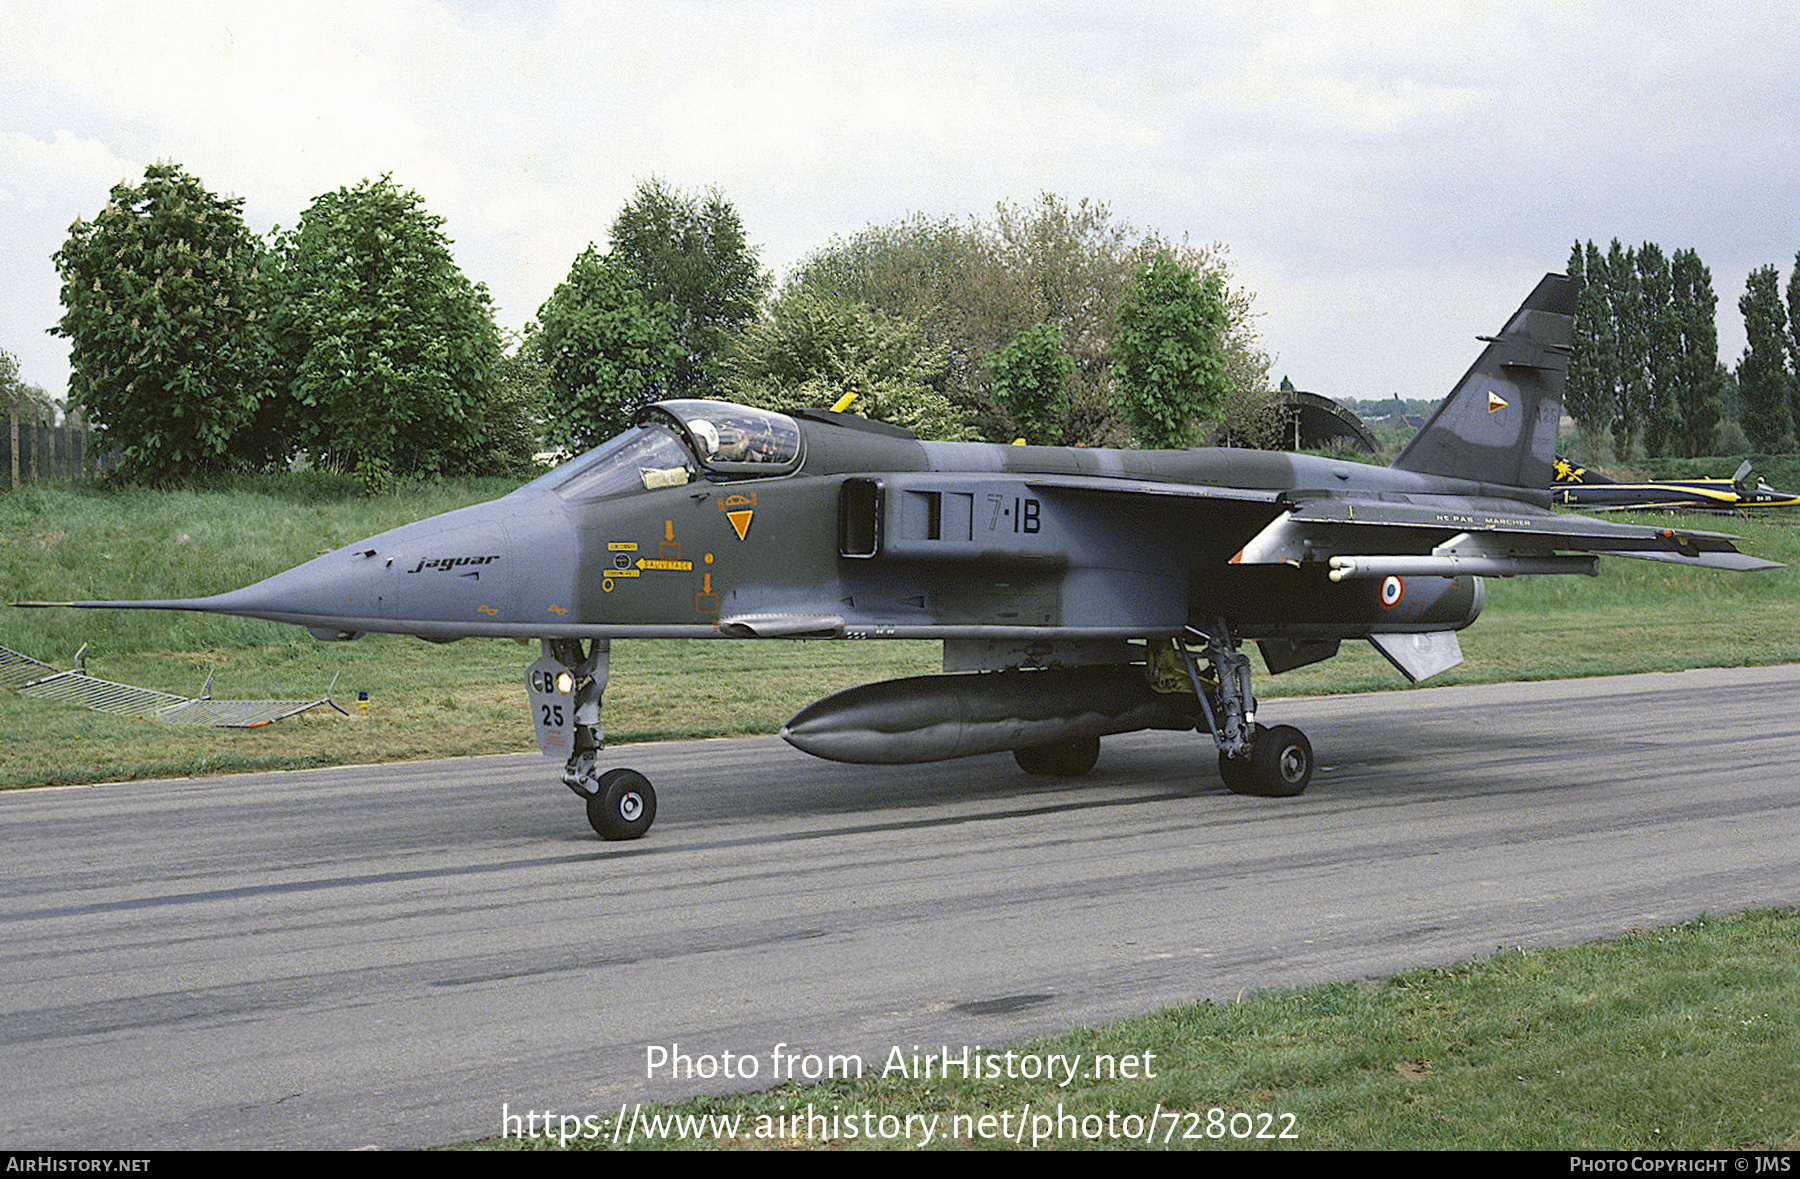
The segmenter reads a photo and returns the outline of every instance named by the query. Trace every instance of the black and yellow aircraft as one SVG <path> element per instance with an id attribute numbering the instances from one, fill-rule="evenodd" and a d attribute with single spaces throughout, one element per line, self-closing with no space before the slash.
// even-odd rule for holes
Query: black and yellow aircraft
<path id="1" fill-rule="evenodd" d="M 246 588 L 186 600 L 61 602 L 65 606 L 194 610 L 301 625 L 322 640 L 383 631 L 442 641 L 489 635 L 541 643 L 526 692 L 542 751 L 565 761 L 561 781 L 586 802 L 589 822 L 607 839 L 640 837 L 655 818 L 656 794 L 641 774 L 602 763 L 601 711 L 613 639 L 684 637 L 707 640 L 924 638 L 943 641 L 945 674 L 868 685 L 813 703 L 782 730 L 798 749 L 843 762 L 898 765 L 1010 750 L 1025 773 L 1077 776 L 1094 767 L 1102 736 L 1144 729 L 1198 730 L 1216 745 L 1221 780 L 1238 794 L 1297 796 L 1313 776 L 1313 747 L 1295 727 L 1260 723 L 1244 642 L 1257 643 L 1271 675 L 1335 656 L 1342 640 L 1367 640 L 1409 678 L 1421 680 L 1461 661 L 1456 632 L 1477 619 L 1487 576 L 1595 573 L 1601 553 L 1739 571 L 1771 567 L 1717 533 L 1607 521 L 1553 512 L 1549 487 L 1575 300 L 1573 281 L 1555 274 L 1544 278 L 1391 467 L 1241 449 L 1129 450 L 921 441 L 905 429 L 826 409 L 782 414 L 715 401 L 679 400 L 648 405 L 628 431 L 503 498 L 373 536 Z"/>
<path id="2" fill-rule="evenodd" d="M 1558 455 L 1551 495 L 1554 503 L 1602 511 L 1627 510 L 1657 511 L 1678 510 L 1733 512 L 1751 508 L 1800 506 L 1800 495 L 1774 488 L 1755 476 L 1750 461 L 1744 461 L 1731 479 L 1718 478 L 1634 483 L 1617 482 L 1594 470 Z"/>

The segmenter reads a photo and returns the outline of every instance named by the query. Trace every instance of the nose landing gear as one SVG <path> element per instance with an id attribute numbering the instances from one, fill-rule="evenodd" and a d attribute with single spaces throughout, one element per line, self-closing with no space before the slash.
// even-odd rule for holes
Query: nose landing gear
<path id="1" fill-rule="evenodd" d="M 581 641 L 572 639 L 542 639 L 542 655 L 528 673 L 528 694 L 541 750 L 548 756 L 567 756 L 561 782 L 585 802 L 590 826 L 605 840 L 627 840 L 642 837 L 654 822 L 657 806 L 655 791 L 644 775 L 628 768 L 599 769 L 598 756 L 605 743 L 600 721 L 602 700 L 609 673 L 609 641 L 600 638 L 584 653 Z"/>

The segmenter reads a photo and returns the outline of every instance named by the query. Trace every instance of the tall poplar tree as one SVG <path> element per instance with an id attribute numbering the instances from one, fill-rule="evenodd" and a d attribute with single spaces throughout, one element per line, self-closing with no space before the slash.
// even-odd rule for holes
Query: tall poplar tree
<path id="1" fill-rule="evenodd" d="M 1648 390 L 1643 361 L 1648 348 L 1641 289 L 1635 250 L 1623 248 L 1615 237 L 1606 256 L 1608 296 L 1615 336 L 1617 363 L 1613 422 L 1614 448 L 1619 457 L 1628 460 L 1634 455 L 1640 432 L 1647 418 Z"/>
<path id="2" fill-rule="evenodd" d="M 1738 306 L 1744 318 L 1747 346 L 1736 371 L 1743 407 L 1741 424 L 1753 448 L 1763 452 L 1784 450 L 1792 436 L 1792 422 L 1789 405 L 1792 377 L 1788 365 L 1787 318 L 1780 297 L 1778 270 L 1771 264 L 1752 272 Z"/>
<path id="3" fill-rule="evenodd" d="M 1725 377 L 1719 362 L 1716 317 L 1717 298 L 1709 271 L 1694 250 L 1676 250 L 1671 259 L 1672 296 L 1677 330 L 1677 352 L 1674 394 L 1678 407 L 1678 435 L 1682 454 L 1695 458 L 1710 451 L 1721 415 L 1721 392 Z"/>
<path id="4" fill-rule="evenodd" d="M 1569 265 L 1570 276 L 1580 282 L 1574 328 L 1574 343 L 1564 391 L 1564 410 L 1574 420 L 1590 462 L 1600 461 L 1605 432 L 1613 419 L 1617 361 L 1604 258 L 1591 241 L 1584 246 L 1579 241 L 1574 245 Z"/>
<path id="5" fill-rule="evenodd" d="M 1790 277 L 1787 293 L 1787 342 L 1789 361 L 1790 385 L 1790 398 L 1789 407 L 1791 420 L 1800 425 L 1800 254 L 1796 254 L 1794 270 Z"/>
<path id="6" fill-rule="evenodd" d="M 1710 273 L 1693 250 L 1678 250 L 1667 257 L 1655 242 L 1627 251 L 1616 239 L 1604 254 L 1592 242 L 1576 243 L 1568 266 L 1571 276 L 1583 281 L 1577 303 L 1574 342 L 1564 400 L 1565 411 L 1574 419 L 1592 459 L 1600 459 L 1601 434 L 1611 425 L 1617 457 L 1630 458 L 1638 431 L 1651 453 L 1696 456 L 1711 447 L 1720 418 L 1727 375 L 1717 358 L 1716 304 Z"/>
<path id="7" fill-rule="evenodd" d="M 1681 335 L 1674 302 L 1673 279 L 1669 260 L 1657 244 L 1646 242 L 1637 250 L 1636 263 L 1639 285 L 1639 314 L 1643 337 L 1641 363 L 1644 394 L 1644 442 L 1649 453 L 1660 456 L 1671 453 L 1678 445 L 1681 432 L 1680 409 L 1676 393 Z"/>

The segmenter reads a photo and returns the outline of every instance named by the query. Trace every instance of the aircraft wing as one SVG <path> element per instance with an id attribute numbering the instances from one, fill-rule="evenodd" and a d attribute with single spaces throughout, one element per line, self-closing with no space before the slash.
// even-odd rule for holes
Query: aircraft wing
<path id="1" fill-rule="evenodd" d="M 1616 555 L 1737 571 L 1777 568 L 1780 564 L 1740 553 L 1732 536 L 1712 532 L 1625 524 L 1545 511 L 1514 501 L 1413 495 L 1403 499 L 1317 498 L 1298 503 L 1271 522 L 1232 559 L 1235 564 L 1264 564 L 1322 560 L 1330 562 L 1333 579 L 1395 575 L 1494 576 L 1547 573 L 1596 573 L 1598 555 Z"/>
<path id="2" fill-rule="evenodd" d="M 1038 475 L 1024 480 L 1033 489 L 1047 494 L 1125 496 L 1190 502 L 1198 512 L 1212 512 L 1227 505 L 1278 513 L 1231 561 L 1235 564 L 1297 563 L 1307 560 L 1334 560 L 1336 577 L 1420 574 L 1508 576 L 1532 573 L 1594 573 L 1597 555 L 1622 556 L 1738 571 L 1778 568 L 1781 564 L 1741 553 L 1733 536 L 1708 531 L 1635 525 L 1552 511 L 1507 498 L 1387 493 L 1299 496 L 1291 492 L 1118 478 Z"/>

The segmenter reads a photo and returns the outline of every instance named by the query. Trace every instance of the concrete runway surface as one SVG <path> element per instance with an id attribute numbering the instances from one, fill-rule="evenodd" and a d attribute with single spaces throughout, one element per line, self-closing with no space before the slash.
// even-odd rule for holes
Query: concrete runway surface
<path id="1" fill-rule="evenodd" d="M 0 796 L 6 864 L 0 906 L 0 1140 L 9 1148 L 416 1147 L 500 1134 L 503 1110 L 613 1115 L 622 1103 L 776 1084 L 772 1056 L 858 1055 L 873 1070 L 893 1050 L 990 1047 L 1164 1005 L 1465 959 L 1506 947 L 1573 943 L 1643 926 L 1800 901 L 1800 666 L 1266 701 L 1260 719 L 1304 728 L 1321 764 L 1309 793 L 1292 801 L 1235 798 L 1220 786 L 1209 741 L 1158 732 L 1107 739 L 1097 771 L 1077 782 L 1024 777 L 1006 754 L 920 767 L 852 767 L 812 761 L 773 738 L 616 747 L 607 760 L 646 772 L 662 798 L 657 826 L 639 843 L 600 843 L 549 761 L 533 755 L 10 792 Z M 751 1079 L 646 1077 L 647 1055 L 660 1048 L 722 1071 L 728 1053 Z"/>

